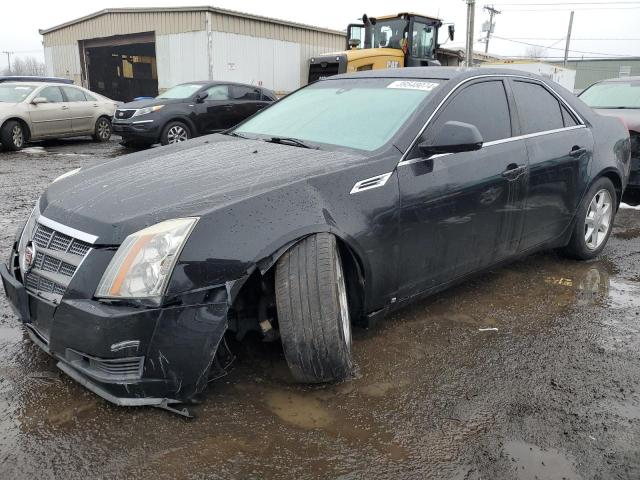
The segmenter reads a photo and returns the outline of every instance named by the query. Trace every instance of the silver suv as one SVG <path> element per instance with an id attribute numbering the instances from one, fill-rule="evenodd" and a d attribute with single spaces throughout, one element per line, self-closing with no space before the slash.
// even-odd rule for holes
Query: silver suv
<path id="1" fill-rule="evenodd" d="M 111 119 L 115 111 L 117 103 L 107 98 L 78 86 L 45 82 L 6 82 L 0 84 L 0 142 L 6 150 L 20 150 L 27 141 L 90 135 L 97 141 L 104 142 L 111 137 Z"/>

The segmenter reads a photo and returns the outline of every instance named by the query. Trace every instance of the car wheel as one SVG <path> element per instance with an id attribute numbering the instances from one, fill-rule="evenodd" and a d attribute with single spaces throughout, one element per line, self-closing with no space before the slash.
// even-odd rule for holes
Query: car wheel
<path id="1" fill-rule="evenodd" d="M 5 123 L 0 130 L 0 141 L 5 149 L 15 151 L 22 149 L 25 143 L 25 132 L 21 123 L 14 120 L 12 120 Z"/>
<path id="2" fill-rule="evenodd" d="M 106 117 L 100 117 L 96 122 L 94 130 L 93 139 L 97 142 L 106 142 L 111 138 L 112 132 L 111 122 Z"/>
<path id="3" fill-rule="evenodd" d="M 615 189 L 612 182 L 608 178 L 602 177 L 593 184 L 585 196 L 578 210 L 573 233 L 569 243 L 564 250 L 566 254 L 574 258 L 585 260 L 596 257 L 604 248 L 612 230 L 617 202 Z"/>
<path id="4" fill-rule="evenodd" d="M 352 369 L 351 344 L 351 324 L 348 300 L 341 259 L 334 236 L 325 232 L 307 237 L 287 251 L 278 261 L 275 274 L 278 324 L 286 360 L 295 379 L 305 383 L 318 383 L 342 380 L 350 376 Z"/>
<path id="5" fill-rule="evenodd" d="M 169 122 L 163 130 L 161 137 L 161 144 L 165 145 L 177 143 L 187 140 L 191 138 L 191 134 L 190 130 L 188 126 L 181 122 Z"/>

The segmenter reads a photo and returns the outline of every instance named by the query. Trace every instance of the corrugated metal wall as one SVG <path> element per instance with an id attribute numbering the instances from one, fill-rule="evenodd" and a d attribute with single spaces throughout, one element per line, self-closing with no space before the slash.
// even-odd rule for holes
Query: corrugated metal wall
<path id="1" fill-rule="evenodd" d="M 344 50 L 346 38 L 341 34 L 252 17 L 245 17 L 204 8 L 191 11 L 178 10 L 105 13 L 44 34 L 45 56 L 48 72 L 53 75 L 71 78 L 80 83 L 80 59 L 78 41 L 144 32 L 155 31 L 159 87 L 163 89 L 182 81 L 208 78 L 209 57 L 206 42 L 208 16 L 212 33 L 221 48 L 220 52 L 213 46 L 213 77 L 249 83 L 262 81 L 265 86 L 285 93 L 306 83 L 309 57 L 323 53 Z M 229 70 L 229 63 L 235 63 L 238 67 L 234 70 Z"/>
<path id="2" fill-rule="evenodd" d="M 156 35 L 156 55 L 158 78 L 158 87 L 161 91 L 179 83 L 190 81 L 207 80 L 209 75 L 209 63 L 207 47 L 207 31 L 196 31 L 182 33 L 162 35 Z"/>
<path id="3" fill-rule="evenodd" d="M 295 43 L 221 32 L 212 32 L 213 71 L 215 79 L 260 85 L 279 92 L 290 92 L 300 86 L 300 45 Z"/>
<path id="4" fill-rule="evenodd" d="M 618 78 L 620 75 L 621 67 L 628 67 L 624 70 L 629 71 L 631 76 L 640 76 L 640 59 L 636 58 L 630 59 L 617 59 L 590 60 L 568 61 L 567 67 L 576 70 L 575 91 L 581 91 L 597 81 L 612 78 Z M 552 62 L 561 66 L 563 62 Z"/>

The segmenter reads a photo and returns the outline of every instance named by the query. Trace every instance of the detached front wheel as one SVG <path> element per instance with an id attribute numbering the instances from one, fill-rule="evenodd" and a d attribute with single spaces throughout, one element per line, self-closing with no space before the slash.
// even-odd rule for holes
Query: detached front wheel
<path id="1" fill-rule="evenodd" d="M 341 380 L 349 377 L 352 371 L 351 342 L 351 324 L 346 286 L 341 258 L 334 235 L 321 233 L 307 237 L 295 245 L 279 259 L 276 269 L 276 299 L 279 329 L 286 359 L 295 380 L 306 383 L 321 383 Z"/>

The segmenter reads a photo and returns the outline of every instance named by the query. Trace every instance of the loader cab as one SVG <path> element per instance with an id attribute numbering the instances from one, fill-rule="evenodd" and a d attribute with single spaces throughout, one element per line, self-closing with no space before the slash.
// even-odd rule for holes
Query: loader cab
<path id="1" fill-rule="evenodd" d="M 350 24 L 347 29 L 347 50 L 362 49 L 388 48 L 402 50 L 405 58 L 404 66 L 424 66 L 433 64 L 436 60 L 435 51 L 438 46 L 438 30 L 442 23 L 440 19 L 407 13 L 403 13 L 393 16 L 379 17 L 375 18 L 363 15 L 363 24 Z"/>

